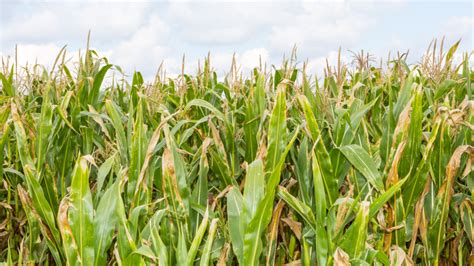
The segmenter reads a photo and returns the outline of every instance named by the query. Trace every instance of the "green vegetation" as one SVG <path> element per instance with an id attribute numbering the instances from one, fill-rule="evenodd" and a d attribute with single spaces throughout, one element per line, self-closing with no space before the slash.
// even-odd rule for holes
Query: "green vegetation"
<path id="1" fill-rule="evenodd" d="M 117 265 L 263 265 L 341 265 L 474 264 L 473 200 L 474 178 L 472 173 L 474 116 L 472 95 L 474 78 L 467 53 L 460 64 L 453 63 L 457 43 L 446 52 L 433 44 L 419 64 L 408 67 L 405 54 L 392 58 L 380 68 L 373 66 L 368 54 L 356 53 L 352 69 L 340 64 L 326 69 L 324 77 L 316 79 L 292 57 L 270 71 L 257 67 L 246 79 L 233 67 L 223 81 L 219 81 L 207 58 L 196 76 L 183 74 L 175 79 L 166 79 L 161 69 L 152 83 L 146 83 L 138 71 L 130 81 L 121 74 L 121 69 L 88 49 L 74 68 L 64 64 L 65 50 L 61 51 L 53 67 L 48 69 L 37 66 L 28 70 L 5 62 L 1 70 L 0 111 L 0 260 L 8 264 Z"/>

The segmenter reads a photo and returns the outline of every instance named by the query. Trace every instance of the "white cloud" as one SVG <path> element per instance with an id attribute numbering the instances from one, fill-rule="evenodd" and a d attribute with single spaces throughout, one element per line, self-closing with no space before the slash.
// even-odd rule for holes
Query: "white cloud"
<path id="1" fill-rule="evenodd" d="M 168 49 L 167 42 L 169 35 L 169 28 L 158 15 L 154 15 L 149 18 L 147 23 L 133 34 L 130 38 L 122 42 L 120 42 L 112 48 L 110 55 L 112 62 L 125 67 L 128 71 L 132 71 L 136 68 L 138 70 L 142 70 L 146 72 L 155 71 L 159 64 L 168 56 Z"/>
<path id="2" fill-rule="evenodd" d="M 17 51 L 18 57 L 17 55 L 19 65 L 25 65 L 28 63 L 29 66 L 36 64 L 36 63 L 44 65 L 49 68 L 54 62 L 62 47 L 56 45 L 51 43 L 47 44 L 19 44 L 17 47 Z M 11 51 L 10 55 L 14 56 L 15 51 Z M 12 56 L 12 61 L 14 58 Z"/>
<path id="3" fill-rule="evenodd" d="M 179 1 L 171 3 L 166 13 L 166 19 L 174 21 L 173 30 L 179 38 L 186 42 L 208 47 L 242 45 L 254 42 L 254 47 L 265 46 L 270 52 L 279 56 L 283 53 L 290 51 L 294 44 L 306 52 L 313 53 L 326 52 L 328 46 L 335 47 L 353 43 L 360 39 L 364 31 L 374 24 L 375 19 L 370 15 L 374 8 L 374 3 L 356 3 L 341 1 L 335 3 L 327 1 L 296 1 L 292 2 L 278 1 L 271 5 L 260 1 L 226 1 L 217 3 L 212 1 L 183 2 Z"/>
<path id="4" fill-rule="evenodd" d="M 323 73 L 326 68 L 327 64 L 328 63 L 330 67 L 336 67 L 338 62 L 339 52 L 337 51 L 332 51 L 327 54 L 327 55 L 320 57 L 315 58 L 308 60 L 307 69 L 308 73 L 312 75 L 315 74 L 319 77 L 322 77 Z M 340 59 L 342 64 L 344 64 L 348 65 L 350 62 L 350 58 L 346 55 L 341 53 L 341 55 Z"/>
<path id="5" fill-rule="evenodd" d="M 288 51 L 295 44 L 301 49 L 313 52 L 322 52 L 327 46 L 336 47 L 351 44 L 357 41 L 363 36 L 363 32 L 375 23 L 375 19 L 368 15 L 367 10 L 371 9 L 370 5 L 367 5 L 366 10 L 359 10 L 361 5 L 352 5 L 344 2 L 340 3 L 306 3 L 305 1 L 302 12 L 296 14 L 282 25 L 273 25 L 269 38 L 271 47 L 277 51 L 281 52 Z"/>
<path id="6" fill-rule="evenodd" d="M 230 72 L 233 58 L 235 57 L 237 69 L 245 75 L 250 75 L 250 71 L 260 66 L 260 57 L 263 65 L 270 60 L 269 51 L 264 48 L 252 48 L 239 52 L 222 52 L 210 53 L 210 61 L 211 67 L 217 74 L 219 78 L 221 78 Z M 181 73 L 181 66 L 182 61 L 171 58 L 166 59 L 164 64 L 167 70 L 168 76 L 176 76 Z M 200 64 L 202 69 L 204 63 L 204 59 L 190 58 L 186 57 L 185 64 L 185 72 L 191 74 L 197 73 L 198 69 L 198 64 Z"/>
<path id="7" fill-rule="evenodd" d="M 288 55 L 295 43 L 298 48 L 298 58 L 309 58 L 309 69 L 322 74 L 326 57 L 333 63 L 337 57 L 337 48 L 342 46 L 343 50 L 364 48 L 383 56 L 389 51 L 405 50 L 409 48 L 416 53 L 411 56 L 417 60 L 430 40 L 415 38 L 418 28 L 411 25 L 409 20 L 383 20 L 387 10 L 393 17 L 398 13 L 391 13 L 395 9 L 400 13 L 409 8 L 422 8 L 426 14 L 431 13 L 425 5 L 413 5 L 408 0 L 388 0 L 384 1 L 366 0 L 308 1 L 304 0 L 286 1 L 255 0 L 226 0 L 222 1 L 208 0 L 187 1 L 171 0 L 164 2 L 149 0 L 130 1 L 116 0 L 69 0 L 65 2 L 36 0 L 18 2 L 8 1 L 8 8 L 3 9 L 0 24 L 0 55 L 14 55 L 14 45 L 18 42 L 22 60 L 32 62 L 37 58 L 39 63 L 51 64 L 60 48 L 67 43 L 70 49 L 85 48 L 87 30 L 92 29 L 91 45 L 108 57 L 110 62 L 121 66 L 130 75 L 135 69 L 140 71 L 147 77 L 153 76 L 162 61 L 168 74 L 175 75 L 181 72 L 181 57 L 186 52 L 186 73 L 196 73 L 198 59 L 203 59 L 211 50 L 211 65 L 221 75 L 229 71 L 234 51 L 237 62 L 246 75 L 254 67 L 259 66 L 259 57 L 269 65 L 280 60 L 284 53 Z M 472 15 L 462 15 L 463 8 L 451 5 L 445 16 L 447 19 L 441 28 L 438 21 L 443 21 L 443 17 L 436 18 L 420 17 L 427 24 L 423 38 L 432 38 L 431 33 L 464 38 L 459 50 L 472 49 Z M 444 7 L 438 4 L 434 9 Z"/>
<path id="8" fill-rule="evenodd" d="M 254 48 L 256 49 L 252 49 L 245 51 L 239 59 L 241 63 L 243 68 L 249 70 L 259 66 L 260 62 L 260 59 L 263 64 L 269 59 L 269 53 L 267 49 L 263 48 Z"/>
<path id="9" fill-rule="evenodd" d="M 268 50 L 264 48 L 252 48 L 244 51 L 240 53 L 235 53 L 236 66 L 244 75 L 248 75 L 251 70 L 256 67 L 259 67 L 260 59 L 262 60 L 262 65 L 270 59 Z M 212 68 L 216 70 L 218 75 L 223 75 L 229 73 L 234 55 L 234 53 L 223 52 L 219 53 L 211 54 L 211 64 Z"/>
<path id="10" fill-rule="evenodd" d="M 38 42 L 44 42 L 44 40 L 67 43 L 73 41 L 79 40 L 85 43 L 87 31 L 91 30 L 94 40 L 99 41 L 124 38 L 128 36 L 143 23 L 149 4 L 145 3 L 109 3 L 105 2 L 84 4 L 73 2 L 67 3 L 48 2 L 32 5 L 30 12 L 20 12 L 12 16 L 8 22 L 0 28 L 3 43 L 16 43 L 21 41 Z"/>
<path id="11" fill-rule="evenodd" d="M 231 66 L 234 53 L 230 52 L 218 52 L 216 53 L 211 53 L 210 58 L 211 67 L 220 73 L 217 74 L 222 74 L 230 72 L 229 71 Z"/>
<path id="12" fill-rule="evenodd" d="M 453 16 L 455 17 L 451 17 L 444 23 L 444 27 L 442 29 L 443 34 L 446 34 L 446 37 L 451 38 L 459 38 L 466 35 L 467 34 L 472 36 L 470 36 L 472 39 L 473 29 L 473 17 L 465 16 Z"/>
<path id="13" fill-rule="evenodd" d="M 18 65 L 22 67 L 26 67 L 30 68 L 36 65 L 36 64 L 44 66 L 48 70 L 50 70 L 63 47 L 57 45 L 53 43 L 45 43 L 41 44 L 19 44 L 11 50 L 4 53 L 0 51 L 0 56 L 5 60 L 9 60 L 11 64 L 18 60 Z M 66 46 L 65 50 L 66 54 L 64 60 L 71 71 L 75 71 L 79 60 L 79 56 L 84 56 L 84 50 L 80 50 L 70 49 Z M 107 51 L 97 51 L 99 56 L 99 57 L 108 56 L 109 52 Z M 90 48 L 96 50 L 93 46 Z M 58 59 L 62 61 L 62 57 Z M 15 52 L 17 55 L 15 58 Z"/>
<path id="14" fill-rule="evenodd" d="M 232 2 L 209 2 L 171 2 L 166 13 L 167 18 L 173 21 L 176 32 L 181 38 L 190 42 L 201 44 L 230 44 L 238 42 L 244 42 L 254 34 L 257 34 L 258 27 L 262 24 L 262 19 L 266 16 L 265 7 L 269 8 L 268 4 L 264 5 L 258 3 L 244 2 L 246 3 Z"/>
<path id="15" fill-rule="evenodd" d="M 29 38 L 43 34 L 46 36 L 49 36 L 53 34 L 57 31 L 56 28 L 58 24 L 53 12 L 50 10 L 44 10 L 41 12 L 32 14 L 29 19 L 18 18 L 14 19 L 4 27 L 2 27 L 2 38 L 9 39 L 19 39 L 23 37 L 27 37 Z"/>

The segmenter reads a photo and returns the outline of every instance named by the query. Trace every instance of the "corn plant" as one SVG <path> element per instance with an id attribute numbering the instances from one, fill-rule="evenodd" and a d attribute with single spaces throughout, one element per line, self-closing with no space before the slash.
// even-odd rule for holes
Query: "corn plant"
<path id="1" fill-rule="evenodd" d="M 194 76 L 183 73 L 175 78 L 167 78 L 161 68 L 154 80 L 146 82 L 138 71 L 130 78 L 118 67 L 88 48 L 75 66 L 67 63 L 66 49 L 61 50 L 52 67 L 22 67 L 5 60 L 1 68 L 0 111 L 0 260 L 7 264 L 76 265 L 269 265 L 468 265 L 474 263 L 473 198 L 474 178 L 472 174 L 474 114 L 472 84 L 474 77 L 467 52 L 459 64 L 453 61 L 458 42 L 446 52 L 432 44 L 419 63 L 408 66 L 406 54 L 395 56 L 380 67 L 375 67 L 367 54 L 355 54 L 354 65 L 327 66 L 323 76 L 313 75 L 298 63 L 294 54 L 279 67 L 257 67 L 249 75 L 239 74 L 235 61 L 225 78 L 218 78 L 207 58 Z"/>

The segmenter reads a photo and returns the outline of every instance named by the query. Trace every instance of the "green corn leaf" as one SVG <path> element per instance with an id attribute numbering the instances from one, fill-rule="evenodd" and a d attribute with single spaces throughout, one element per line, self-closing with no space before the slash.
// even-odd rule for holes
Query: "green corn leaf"
<path id="1" fill-rule="evenodd" d="M 412 104 L 412 111 L 410 115 L 410 123 L 409 127 L 407 144 L 400 163 L 399 168 L 399 172 L 402 177 L 408 174 L 414 166 L 418 165 L 421 157 L 421 148 L 420 144 L 422 140 L 422 123 L 423 115 L 422 111 L 423 101 L 423 94 L 420 84 L 414 92 Z"/>
<path id="2" fill-rule="evenodd" d="M 473 236 L 472 232 L 474 179 L 472 172 L 474 119 L 472 96 L 472 56 L 457 39 L 444 49 L 445 40 L 433 42 L 421 60 L 409 65 L 406 53 L 392 56 L 380 66 L 365 50 L 355 54 L 351 67 L 341 51 L 334 66 L 328 61 L 323 73 L 309 73 L 312 63 L 301 62 L 295 51 L 277 67 L 263 61 L 249 72 L 241 67 L 236 54 L 228 72 L 215 68 L 209 55 L 194 75 L 187 73 L 184 57 L 180 74 L 161 65 L 151 81 L 138 71 L 127 73 L 92 48 L 88 40 L 86 49 L 76 61 L 62 49 L 52 66 L 18 64 L 13 56 L 0 67 L 0 245 L 0 260 L 10 265 L 229 265 L 396 265 L 400 264 L 441 265 L 468 265 L 472 262 Z M 22 49 L 18 49 L 18 58 L 22 58 Z"/>
<path id="3" fill-rule="evenodd" d="M 9 137 L 11 128 L 9 124 L 5 122 L 2 133 L 0 135 L 0 182 L 3 182 L 3 177 L 4 171 L 3 166 L 5 158 L 5 146 Z"/>
<path id="4" fill-rule="evenodd" d="M 233 250 L 236 255 L 237 259 L 240 264 L 243 264 L 244 260 L 243 255 L 243 232 L 244 234 L 243 209 L 244 199 L 237 187 L 232 187 L 229 191 L 227 195 L 228 215 L 228 221 L 230 237 L 232 245 Z"/>
<path id="5" fill-rule="evenodd" d="M 329 239 L 328 234 L 324 226 L 327 215 L 327 205 L 325 189 L 320 166 L 316 157 L 315 153 L 313 151 L 312 156 L 312 168 L 313 180 L 315 205 L 315 209 L 316 221 L 317 221 L 315 234 L 316 234 L 316 257 L 319 265 L 326 265 L 329 253 Z"/>
<path id="6" fill-rule="evenodd" d="M 188 102 L 188 103 L 185 108 L 186 109 L 188 109 L 193 106 L 200 107 L 204 108 L 208 110 L 216 116 L 219 120 L 224 121 L 225 121 L 225 119 L 224 114 L 220 111 L 214 106 L 208 102 L 204 100 L 200 99 L 193 99 L 192 101 Z"/>
<path id="7" fill-rule="evenodd" d="M 82 262 L 79 251 L 79 248 L 77 244 L 77 241 L 74 236 L 68 219 L 68 212 L 70 205 L 70 198 L 64 197 L 59 206 L 58 217 L 58 226 L 61 233 L 63 248 L 66 258 L 67 263 L 70 265 L 80 265 Z"/>
<path id="8" fill-rule="evenodd" d="M 163 158 L 163 170 L 167 170 L 167 177 L 164 171 L 162 176 L 170 178 L 167 181 L 168 185 L 173 186 L 173 192 L 169 191 L 169 193 L 173 193 L 180 205 L 189 213 L 189 201 L 190 191 L 186 178 L 187 172 L 185 163 L 182 157 L 178 152 L 174 138 L 169 131 L 167 126 L 165 126 L 164 129 L 167 147 L 166 147 Z"/>
<path id="9" fill-rule="evenodd" d="M 207 229 L 209 221 L 209 212 L 207 208 L 206 211 L 199 227 L 191 244 L 187 257 L 187 265 L 190 266 L 194 265 L 194 261 L 205 232 Z"/>
<path id="10" fill-rule="evenodd" d="M 463 228 L 467 237 L 470 241 L 471 245 L 474 244 L 474 221 L 473 204 L 472 202 L 466 199 L 461 203 L 460 208 L 461 219 L 463 224 Z"/>
<path id="11" fill-rule="evenodd" d="M 366 244 L 367 232 L 367 227 L 369 219 L 369 208 L 370 202 L 364 201 L 360 203 L 359 210 L 356 217 L 354 221 L 345 233 L 345 234 L 340 245 L 341 248 L 348 253 L 351 258 L 356 258 L 362 253 L 365 248 Z"/>
<path id="12" fill-rule="evenodd" d="M 408 178 L 403 178 L 405 179 L 400 180 L 395 184 L 372 201 L 370 207 L 369 214 L 369 218 L 373 218 L 377 213 L 383 206 L 383 205 L 391 199 L 395 193 L 399 191 Z"/>
<path id="13" fill-rule="evenodd" d="M 128 186 L 128 197 L 130 200 L 138 189 L 139 184 L 138 184 L 140 172 L 144 162 L 146 154 L 146 140 L 147 142 L 146 133 L 147 133 L 143 125 L 143 104 L 141 98 L 138 103 L 135 120 L 133 126 L 133 131 L 130 143 L 132 144 L 129 148 L 130 154 L 130 164 Z M 140 205 L 135 202 L 134 205 Z"/>
<path id="14" fill-rule="evenodd" d="M 363 148 L 358 145 L 352 144 L 354 145 L 347 145 L 339 148 L 344 155 L 355 168 L 361 173 L 362 173 L 370 184 L 379 191 L 384 191 L 384 188 L 381 175 L 377 168 L 377 167 L 373 160 L 367 152 Z"/>
<path id="15" fill-rule="evenodd" d="M 327 203 L 332 204 L 336 200 L 337 196 L 338 185 L 338 181 L 333 173 L 333 169 L 329 155 L 325 146 L 323 142 L 319 127 L 310 106 L 308 101 L 305 97 L 301 95 L 298 99 L 302 107 L 306 121 L 308 130 L 309 130 L 311 138 L 315 144 L 315 150 L 316 158 L 320 166 L 321 172 L 325 186 L 326 191 L 329 202 Z"/>
<path id="16" fill-rule="evenodd" d="M 41 218 L 33 207 L 34 204 L 26 191 L 20 186 L 18 186 L 17 189 L 20 200 L 23 208 L 26 214 L 27 219 L 30 224 L 30 237 L 38 237 L 38 234 L 34 232 L 33 228 L 38 227 L 41 232 L 46 240 L 46 244 L 52 255 L 55 261 L 58 265 L 62 265 L 62 261 L 61 257 L 62 253 L 59 248 L 58 244 L 52 236 L 48 227 Z"/>
<path id="17" fill-rule="evenodd" d="M 399 117 L 399 116 L 409 101 L 411 92 L 412 91 L 412 87 L 414 83 L 413 72 L 412 72 L 410 73 L 409 73 L 407 78 L 404 83 L 403 88 L 400 90 L 396 103 L 395 102 L 393 113 L 395 121 L 397 121 Z"/>
<path id="18" fill-rule="evenodd" d="M 261 159 L 257 159 L 248 166 L 246 178 L 243 199 L 244 197 L 244 210 L 243 221 L 246 225 L 253 217 L 255 217 L 258 205 L 264 196 L 265 188 L 264 172 L 263 163 Z"/>
<path id="19" fill-rule="evenodd" d="M 246 225 L 244 235 L 244 244 L 243 259 L 245 265 L 258 265 L 260 254 L 262 250 L 261 234 L 270 222 L 272 214 L 274 197 L 275 197 L 275 190 L 280 180 L 281 173 L 284 162 L 289 151 L 297 137 L 300 129 L 298 127 L 292 138 L 287 145 L 282 155 L 278 164 L 272 172 L 268 180 L 264 198 L 259 203 L 256 211 L 257 215 Z"/>
<path id="20" fill-rule="evenodd" d="M 11 102 L 11 108 L 12 116 L 14 123 L 17 147 L 19 156 L 23 167 L 27 167 L 34 172 L 36 171 L 34 163 L 30 153 L 26 133 L 21 118 L 18 112 L 17 105 L 13 102 Z"/>
<path id="21" fill-rule="evenodd" d="M 191 196 L 192 202 L 196 203 L 200 207 L 207 206 L 208 196 L 208 181 L 209 165 L 207 155 L 207 149 L 210 144 L 211 139 L 207 138 L 203 143 L 201 147 L 201 152 L 199 160 L 199 164 L 198 177 L 197 183 L 193 191 Z M 201 223 L 202 216 L 196 210 L 192 209 L 191 212 L 190 217 L 197 231 L 197 225 Z"/>
<path id="22" fill-rule="evenodd" d="M 153 216 L 149 220 L 147 224 L 140 235 L 145 239 L 149 240 L 151 243 L 151 248 L 149 248 L 153 254 L 153 258 L 156 258 L 158 261 L 158 265 L 163 266 L 169 265 L 169 254 L 168 248 L 165 244 L 160 236 L 160 224 L 164 217 L 166 213 L 164 209 L 156 211 Z M 148 250 L 148 247 L 144 246 L 139 247 L 144 248 Z"/>
<path id="23" fill-rule="evenodd" d="M 440 120 L 434 124 L 430 137 L 423 153 L 423 156 L 413 175 L 409 179 L 404 187 L 402 191 L 402 195 L 405 208 L 409 211 L 413 206 L 422 193 L 426 180 L 430 164 L 428 163 L 430 160 L 432 155 L 432 151 L 434 147 L 434 143 L 438 135 L 438 131 L 440 126 Z"/>
<path id="24" fill-rule="evenodd" d="M 270 171 L 276 167 L 282 156 L 287 140 L 286 109 L 285 86 L 280 86 L 278 90 L 275 103 L 270 119 L 268 131 L 268 145 L 267 158 L 265 163 L 265 167 L 266 171 Z"/>
<path id="25" fill-rule="evenodd" d="M 91 90 L 89 94 L 89 101 L 92 105 L 97 106 L 99 98 L 100 93 L 100 89 L 104 79 L 107 72 L 113 65 L 109 64 L 103 66 L 94 77 L 93 84 Z"/>
<path id="26" fill-rule="evenodd" d="M 117 105 L 113 102 L 109 100 L 106 100 L 105 105 L 105 106 L 110 117 L 112 121 L 113 126 L 115 130 L 118 143 L 120 157 L 122 158 L 122 163 L 127 163 L 128 161 L 128 148 L 127 141 L 124 128 L 122 122 L 121 116 L 122 118 L 122 116 Z"/>
<path id="27" fill-rule="evenodd" d="M 119 223 L 119 214 L 117 213 L 118 205 L 122 204 L 120 194 L 120 180 L 117 180 L 113 185 L 108 188 L 102 197 L 97 207 L 96 213 L 93 221 L 94 231 L 95 253 L 95 260 L 94 265 L 104 265 L 107 261 L 107 251 L 111 245 L 114 232 Z"/>
<path id="28" fill-rule="evenodd" d="M 41 109 L 41 113 L 38 131 L 36 151 L 37 151 L 37 160 L 36 165 L 37 169 L 42 169 L 43 164 L 48 150 L 49 143 L 48 139 L 52 128 L 52 120 L 53 112 L 51 104 L 50 95 L 50 84 L 48 84 L 45 91 Z"/>
<path id="29" fill-rule="evenodd" d="M 14 66 L 12 66 L 9 72 L 11 72 L 10 73 L 7 78 L 3 73 L 0 73 L 0 78 L 2 81 L 2 91 L 4 91 L 7 96 L 14 97 L 16 93 L 15 90 L 13 83 Z"/>
<path id="30" fill-rule="evenodd" d="M 292 156 L 295 163 L 296 176 L 298 181 L 299 186 L 302 200 L 306 204 L 311 205 L 312 200 L 312 196 L 310 191 L 312 186 L 311 185 L 311 180 L 310 168 L 309 163 L 310 165 L 310 159 L 308 151 L 308 140 L 305 136 L 299 148 L 299 151 L 296 158 Z M 322 188 L 324 189 L 324 184 Z"/>
<path id="31" fill-rule="evenodd" d="M 200 262 L 200 266 L 208 266 L 210 263 L 212 248 L 217 228 L 218 219 L 213 219 L 210 225 L 208 237 L 203 251 L 203 255 L 201 257 Z"/>
<path id="32" fill-rule="evenodd" d="M 285 188 L 281 187 L 279 187 L 278 191 L 278 195 L 281 199 L 300 215 L 311 229 L 315 232 L 317 231 L 317 224 L 315 216 L 310 207 L 305 204 L 295 197 L 290 194 Z"/>
<path id="33" fill-rule="evenodd" d="M 115 154 L 105 160 L 103 164 L 99 167 L 97 175 L 97 181 L 96 198 L 96 202 L 97 202 L 99 197 L 101 194 L 102 188 L 104 184 L 106 178 L 109 174 L 110 173 L 115 160 Z"/>
<path id="34" fill-rule="evenodd" d="M 446 228 L 451 200 L 453 193 L 453 187 L 456 175 L 461 162 L 461 157 L 464 153 L 468 153 L 470 157 L 474 156 L 474 147 L 467 145 L 462 145 L 455 150 L 446 168 L 446 178 L 439 190 L 434 201 L 434 208 L 431 214 L 431 218 L 428 227 L 428 240 L 430 244 L 429 249 L 429 255 L 435 265 L 439 263 L 440 254 L 445 244 L 446 236 Z"/>
<path id="35" fill-rule="evenodd" d="M 87 161 L 85 157 L 79 157 L 73 170 L 71 187 L 70 204 L 68 215 L 68 219 L 73 235 L 78 247 L 79 257 L 83 263 L 93 265 L 95 260 L 94 228 L 93 219 L 93 207 L 90 189 L 89 188 L 89 176 L 90 170 Z"/>

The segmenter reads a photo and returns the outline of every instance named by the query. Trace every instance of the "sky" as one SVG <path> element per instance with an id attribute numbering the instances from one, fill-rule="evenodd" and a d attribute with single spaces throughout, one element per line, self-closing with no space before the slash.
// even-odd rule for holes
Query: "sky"
<path id="1" fill-rule="evenodd" d="M 186 63 L 185 72 L 196 72 L 198 60 L 202 60 L 210 52 L 212 65 L 220 75 L 228 72 L 234 53 L 240 70 L 249 74 L 251 69 L 259 65 L 260 58 L 269 65 L 279 65 L 284 55 L 288 56 L 296 44 L 298 63 L 308 62 L 309 70 L 321 74 L 326 58 L 331 62 L 337 61 L 337 50 L 341 48 L 343 61 L 350 63 L 352 59 L 352 52 L 366 51 L 378 58 L 386 59 L 388 53 L 405 52 L 409 50 L 409 59 L 414 63 L 418 62 L 432 40 L 445 36 L 447 46 L 462 38 L 457 57 L 461 57 L 462 52 L 474 51 L 473 29 L 474 7 L 472 1 L 433 1 L 407 0 L 377 1 L 373 0 L 357 1 L 271 1 L 267 0 L 243 1 L 154 1 L 72 0 L 66 1 L 0 0 L 0 56 L 14 58 L 16 45 L 18 52 L 18 59 L 21 64 L 38 62 L 50 68 L 60 48 L 66 45 L 71 60 L 86 48 L 87 32 L 91 30 L 91 47 L 108 58 L 110 63 L 120 65 L 130 76 L 135 70 L 141 71 L 146 78 L 152 78 L 161 62 L 169 75 L 180 73 L 184 54 Z"/>

